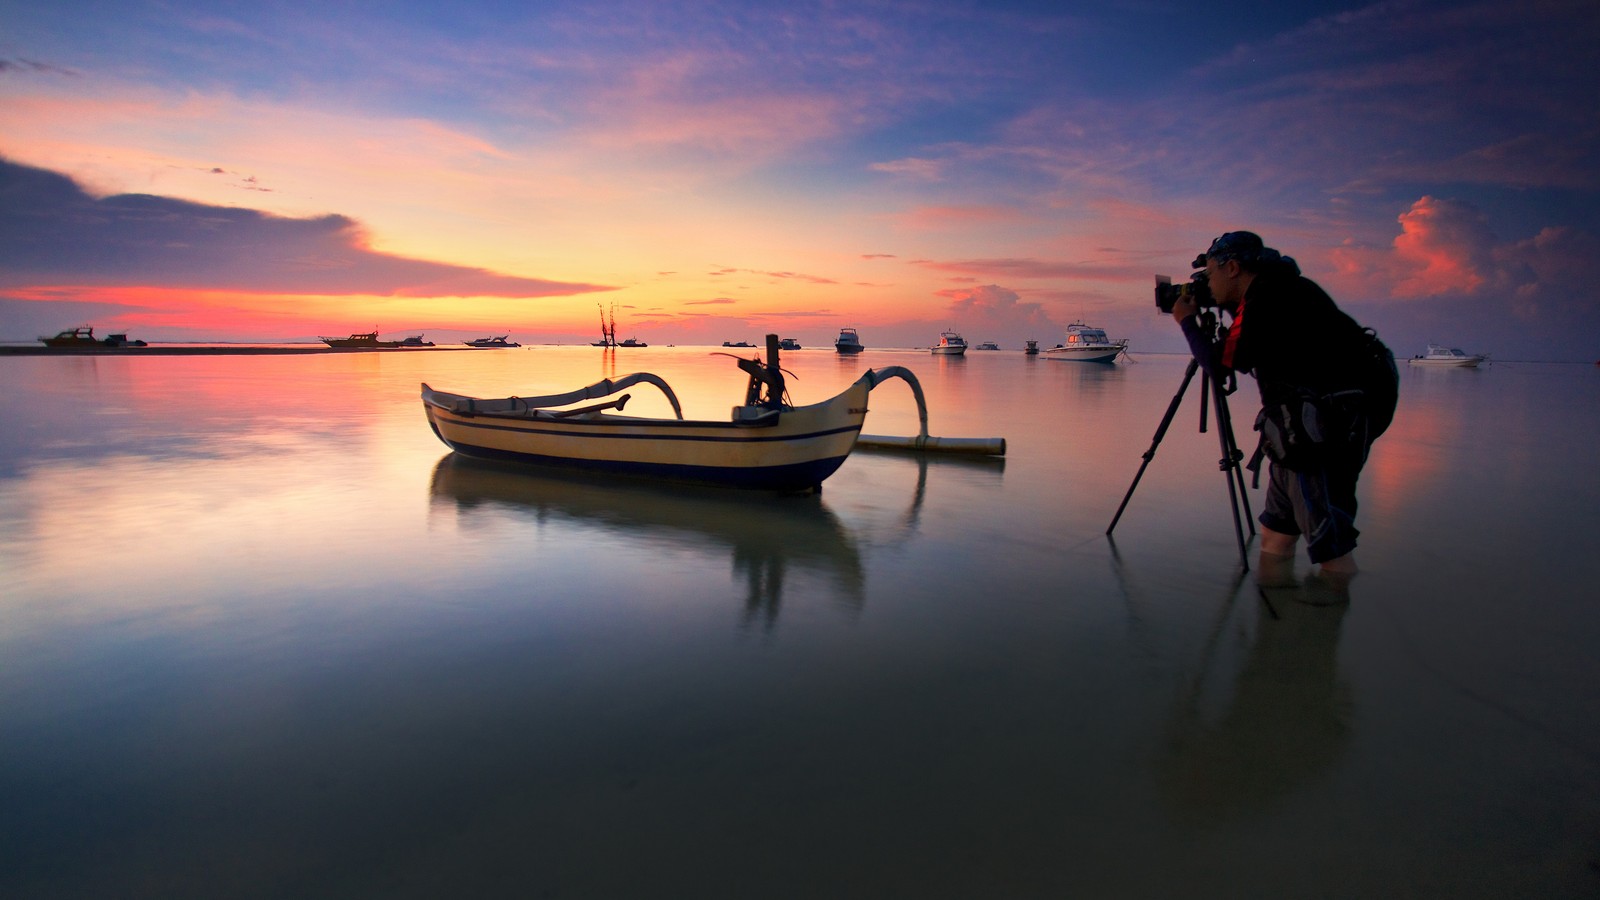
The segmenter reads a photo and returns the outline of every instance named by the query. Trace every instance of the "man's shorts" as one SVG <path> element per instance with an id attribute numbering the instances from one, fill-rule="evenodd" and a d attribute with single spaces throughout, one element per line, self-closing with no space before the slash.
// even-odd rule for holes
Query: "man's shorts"
<path id="1" fill-rule="evenodd" d="M 1304 535 L 1307 539 L 1307 551 L 1312 563 L 1320 563 L 1343 556 L 1355 549 L 1359 532 L 1353 524 L 1357 504 L 1355 492 L 1359 469 L 1341 471 L 1331 466 L 1305 473 L 1295 472 L 1274 463 L 1270 467 L 1264 508 L 1258 518 L 1261 525 L 1275 532 Z"/>

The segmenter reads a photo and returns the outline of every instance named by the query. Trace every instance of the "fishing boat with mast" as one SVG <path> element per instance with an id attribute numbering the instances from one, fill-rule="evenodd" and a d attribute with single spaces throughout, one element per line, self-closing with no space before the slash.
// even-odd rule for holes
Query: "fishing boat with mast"
<path id="1" fill-rule="evenodd" d="M 645 371 L 603 381 L 565 393 L 530 397 L 480 398 L 421 387 L 422 405 L 432 431 L 453 451 L 468 456 L 581 471 L 601 476 L 627 476 L 784 492 L 816 490 L 845 461 L 861 436 L 869 392 L 885 381 L 898 378 L 909 383 L 918 406 L 922 432 L 913 438 L 872 439 L 908 449 L 1004 455 L 1004 438 L 956 439 L 928 436 L 926 404 L 919 383 L 910 371 L 897 366 L 868 371 L 831 399 L 800 407 L 790 403 L 785 372 L 780 366 L 778 336 L 767 336 L 766 359 L 735 357 L 739 369 L 748 376 L 744 398 L 727 421 L 685 420 L 677 397 L 665 380 Z M 662 391 L 675 418 L 649 418 L 621 414 L 631 395 L 622 391 L 645 383 Z"/>

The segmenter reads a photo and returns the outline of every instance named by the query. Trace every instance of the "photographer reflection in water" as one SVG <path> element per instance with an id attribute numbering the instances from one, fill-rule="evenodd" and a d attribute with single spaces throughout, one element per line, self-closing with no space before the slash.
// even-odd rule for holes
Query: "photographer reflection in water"
<path id="1" fill-rule="evenodd" d="M 1373 440 L 1387 428 L 1396 406 L 1398 378 L 1392 355 L 1372 331 L 1357 324 L 1317 284 L 1303 276 L 1293 260 L 1266 246 L 1254 232 L 1236 231 L 1220 235 L 1192 264 L 1198 271 L 1186 286 L 1158 285 L 1156 303 L 1179 323 L 1196 359 L 1213 378 L 1240 371 L 1256 376 L 1263 406 L 1255 426 L 1263 435 L 1251 469 L 1257 471 L 1262 453 L 1270 460 L 1268 490 L 1259 521 L 1262 526 L 1258 577 L 1263 584 L 1288 582 L 1299 537 L 1306 536 L 1308 557 L 1324 577 L 1342 583 L 1356 572 L 1356 482 Z M 1202 305 L 1218 307 L 1231 315 L 1232 322 L 1221 335 L 1201 326 L 1199 312 Z"/>

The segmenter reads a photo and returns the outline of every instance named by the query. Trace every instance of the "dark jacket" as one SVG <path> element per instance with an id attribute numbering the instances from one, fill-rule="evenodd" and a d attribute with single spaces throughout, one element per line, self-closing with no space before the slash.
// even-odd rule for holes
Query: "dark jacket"
<path id="1" fill-rule="evenodd" d="M 1303 390 L 1319 395 L 1365 387 L 1370 337 L 1356 321 L 1338 309 L 1333 300 L 1316 283 L 1300 275 L 1277 271 L 1263 271 L 1255 276 L 1229 329 L 1214 344 L 1202 333 L 1194 316 L 1181 323 L 1194 355 L 1214 377 L 1234 371 L 1255 375 L 1264 405 L 1284 402 Z"/>

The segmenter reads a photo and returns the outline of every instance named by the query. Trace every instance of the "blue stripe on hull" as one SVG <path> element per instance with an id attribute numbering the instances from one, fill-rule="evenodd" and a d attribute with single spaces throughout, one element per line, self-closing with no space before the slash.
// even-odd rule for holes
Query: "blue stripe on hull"
<path id="1" fill-rule="evenodd" d="M 807 490 L 818 486 L 844 463 L 847 455 L 795 464 L 763 467 L 725 467 L 586 460 L 521 453 L 446 441 L 447 445 L 460 454 L 478 458 L 521 463 L 545 468 L 583 471 L 589 473 L 711 484 L 737 488 L 782 491 Z"/>

